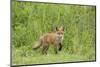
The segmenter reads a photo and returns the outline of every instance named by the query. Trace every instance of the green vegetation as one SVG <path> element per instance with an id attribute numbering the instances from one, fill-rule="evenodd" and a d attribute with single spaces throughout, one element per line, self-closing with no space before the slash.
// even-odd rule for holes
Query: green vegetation
<path id="1" fill-rule="evenodd" d="M 90 61 L 95 60 L 95 19 L 95 6 L 87 6 L 73 5 L 55 4 L 38 3 L 28 2 L 20 2 L 12 1 L 12 21 L 11 25 L 12 31 L 11 30 L 12 36 L 12 63 L 13 65 L 26 64 L 37 64 L 50 63 L 63 62 L 67 62 L 84 61 Z M 49 47 L 48 54 L 46 55 L 42 55 L 41 53 L 41 49 L 39 49 L 35 51 L 32 50 L 32 46 L 38 39 L 41 35 L 46 33 L 47 32 L 55 31 L 54 30 L 56 26 L 61 26 L 62 24 L 65 28 L 65 34 L 63 44 L 63 49 L 56 55 L 53 50 L 51 45 L 50 49 Z"/>

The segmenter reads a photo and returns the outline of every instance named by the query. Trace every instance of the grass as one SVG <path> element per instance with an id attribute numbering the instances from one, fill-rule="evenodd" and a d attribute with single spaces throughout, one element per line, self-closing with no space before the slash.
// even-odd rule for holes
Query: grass
<path id="1" fill-rule="evenodd" d="M 39 64 L 50 63 L 67 62 L 84 61 L 89 61 L 96 60 L 95 57 L 95 33 L 96 35 L 95 30 L 96 30 L 95 23 L 96 19 L 95 18 L 95 14 L 96 10 L 94 9 L 97 7 L 93 6 L 87 6 L 73 5 L 55 4 L 40 3 L 26 2 L 20 2 L 12 0 L 12 20 L 11 24 L 12 32 L 11 30 L 12 36 L 12 65 L 29 64 Z M 48 32 L 54 32 L 56 26 L 60 26 L 63 25 L 65 29 L 63 30 L 65 31 L 64 36 L 63 47 L 62 51 L 57 54 L 58 55 L 54 54 L 54 52 L 52 46 L 49 48 L 48 53 L 47 55 L 42 55 L 41 53 L 41 49 L 39 49 L 35 51 L 32 50 L 32 45 L 38 40 L 40 36 Z"/>
<path id="2" fill-rule="evenodd" d="M 18 52 L 22 50 L 18 50 L 14 53 L 18 54 L 13 56 L 13 61 L 11 62 L 15 63 L 12 65 L 21 65 L 34 64 L 41 64 L 54 63 L 58 63 L 67 62 L 71 62 L 84 61 L 93 61 L 94 59 L 95 58 L 89 59 L 86 57 L 82 55 L 74 54 L 65 53 L 62 51 L 57 54 L 51 53 L 49 51 L 47 55 L 41 55 L 40 52 L 38 53 L 35 52 L 35 53 L 31 51 L 28 53 L 26 51 L 26 55 L 20 55 L 20 52 Z M 16 57 L 17 57 L 17 58 L 16 59 Z M 19 61 L 20 61 L 20 62 L 19 63 Z"/>

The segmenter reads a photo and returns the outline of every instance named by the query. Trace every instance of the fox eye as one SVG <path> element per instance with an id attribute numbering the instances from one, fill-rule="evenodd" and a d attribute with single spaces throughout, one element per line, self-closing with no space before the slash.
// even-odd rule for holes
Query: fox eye
<path id="1" fill-rule="evenodd" d="M 62 33 L 59 32 L 56 34 L 60 35 Z"/>
<path id="2" fill-rule="evenodd" d="M 64 34 L 62 33 L 56 33 L 59 35 Z"/>

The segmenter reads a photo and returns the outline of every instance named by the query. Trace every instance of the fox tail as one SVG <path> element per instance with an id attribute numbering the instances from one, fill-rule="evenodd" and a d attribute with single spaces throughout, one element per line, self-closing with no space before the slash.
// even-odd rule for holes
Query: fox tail
<path id="1" fill-rule="evenodd" d="M 33 45 L 32 46 L 33 49 L 41 48 L 40 47 L 42 44 L 40 39 L 39 41 L 38 41 Z"/>

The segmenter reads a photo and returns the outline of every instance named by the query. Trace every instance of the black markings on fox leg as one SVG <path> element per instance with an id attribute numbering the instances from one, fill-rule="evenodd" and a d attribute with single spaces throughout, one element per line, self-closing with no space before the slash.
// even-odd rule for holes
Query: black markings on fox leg
<path id="1" fill-rule="evenodd" d="M 55 54 L 57 54 L 58 53 L 56 49 L 55 50 Z"/>
<path id="2" fill-rule="evenodd" d="M 59 53 L 57 51 L 57 47 L 54 48 L 55 54 Z"/>
<path id="3" fill-rule="evenodd" d="M 47 54 L 47 53 L 49 46 L 46 46 L 45 50 L 45 54 Z"/>
<path id="4" fill-rule="evenodd" d="M 47 54 L 47 53 L 49 46 L 43 46 L 42 54 Z"/>
<path id="5" fill-rule="evenodd" d="M 59 43 L 59 50 L 60 52 L 62 48 L 62 44 L 60 43 Z"/>

